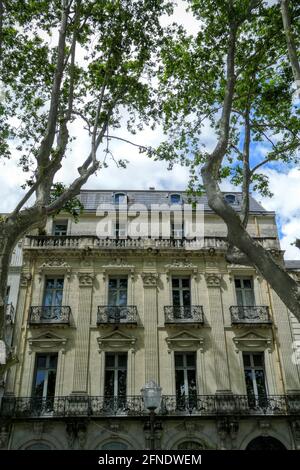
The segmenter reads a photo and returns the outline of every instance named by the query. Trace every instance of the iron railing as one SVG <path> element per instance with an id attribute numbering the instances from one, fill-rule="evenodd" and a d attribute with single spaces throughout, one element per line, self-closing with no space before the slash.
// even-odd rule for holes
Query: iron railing
<path id="1" fill-rule="evenodd" d="M 146 410 L 141 396 L 123 396 L 119 397 L 109 396 L 104 397 L 98 396 L 71 396 L 45 398 L 33 397 L 24 397 L 16 398 L 3 396 L 1 410 L 1 417 L 21 418 L 54 417 L 52 418 L 81 417 L 129 416 L 141 416 L 149 414 Z M 171 396 L 162 396 L 161 407 L 155 412 L 162 416 L 177 416 L 186 415 L 209 416 L 231 415 L 238 416 L 264 416 L 291 415 L 300 417 L 300 394 L 286 395 L 251 397 L 244 395 L 211 395 Z"/>
<path id="2" fill-rule="evenodd" d="M 33 325 L 34 324 L 69 324 L 71 315 L 71 306 L 31 306 L 29 314 L 29 323 Z"/>
<path id="3" fill-rule="evenodd" d="M 203 307 L 199 305 L 195 306 L 165 306 L 164 309 L 165 319 L 165 323 L 196 323 L 203 324 L 204 320 Z"/>
<path id="4" fill-rule="evenodd" d="M 119 324 L 123 323 L 128 324 L 137 324 L 137 318 L 138 314 L 136 306 L 119 306 L 107 305 L 98 306 L 97 319 L 97 324 Z"/>
<path id="5" fill-rule="evenodd" d="M 261 324 L 271 323 L 269 312 L 269 306 L 231 306 L 230 309 L 232 323 Z"/>

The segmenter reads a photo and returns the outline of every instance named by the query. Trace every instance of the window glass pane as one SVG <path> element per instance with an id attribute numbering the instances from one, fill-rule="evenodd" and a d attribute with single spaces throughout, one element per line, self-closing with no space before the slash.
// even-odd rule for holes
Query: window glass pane
<path id="1" fill-rule="evenodd" d="M 170 200 L 171 198 L 171 203 L 174 204 L 178 204 L 181 200 L 181 196 L 178 194 L 172 194 Z"/>
<path id="2" fill-rule="evenodd" d="M 184 370 L 180 369 L 178 371 L 177 369 L 175 374 L 176 382 L 176 395 L 179 396 L 183 396 L 185 395 L 184 376 Z"/>
<path id="3" fill-rule="evenodd" d="M 245 279 L 243 280 L 244 288 L 250 288 L 251 290 L 252 286 L 252 282 L 251 279 Z"/>
<path id="4" fill-rule="evenodd" d="M 52 355 L 51 357 L 50 355 L 50 360 L 49 367 L 52 368 L 56 369 L 57 365 L 57 355 Z"/>
<path id="5" fill-rule="evenodd" d="M 127 354 L 119 354 L 118 357 L 118 363 L 119 367 L 127 368 Z"/>
<path id="6" fill-rule="evenodd" d="M 188 277 L 187 279 L 183 278 L 182 281 L 182 287 L 187 288 L 191 287 L 190 286 L 190 280 Z"/>
<path id="7" fill-rule="evenodd" d="M 106 357 L 106 367 L 114 367 L 115 365 L 115 355 L 113 354 L 106 354 L 105 359 Z"/>
<path id="8" fill-rule="evenodd" d="M 186 354 L 187 367 L 188 366 L 194 366 L 195 368 L 195 354 Z"/>
<path id="9" fill-rule="evenodd" d="M 56 373 L 56 370 L 50 370 L 48 373 L 48 380 L 47 393 L 47 397 L 53 397 L 55 394 Z"/>
<path id="10" fill-rule="evenodd" d="M 46 357 L 48 356 L 44 355 L 38 355 L 37 358 L 37 367 L 40 368 L 45 368 L 46 366 Z"/>
<path id="11" fill-rule="evenodd" d="M 63 289 L 64 281 L 64 279 L 62 278 L 60 279 L 55 279 L 54 284 L 56 289 Z"/>
<path id="12" fill-rule="evenodd" d="M 256 369 L 255 372 L 255 376 L 256 380 L 257 388 L 258 395 L 266 395 L 265 378 L 264 371 L 260 369 L 261 370 Z"/>
<path id="13" fill-rule="evenodd" d="M 110 277 L 109 282 L 109 288 L 116 288 L 117 286 L 117 279 L 111 279 Z"/>
<path id="14" fill-rule="evenodd" d="M 113 290 L 109 290 L 108 300 L 108 304 L 111 305 L 117 305 L 117 292 Z"/>
<path id="15" fill-rule="evenodd" d="M 252 290 L 244 290 L 244 294 L 245 304 L 247 306 L 253 306 L 254 304 L 254 295 Z"/>
<path id="16" fill-rule="evenodd" d="M 122 278 L 120 279 L 119 280 L 119 284 L 120 288 L 126 288 L 127 290 L 127 278 Z"/>
<path id="17" fill-rule="evenodd" d="M 250 355 L 248 354 L 243 354 L 243 358 L 244 366 L 250 366 L 251 364 L 250 359 Z"/>
<path id="18" fill-rule="evenodd" d="M 237 288 L 241 288 L 241 280 L 239 279 L 235 279 L 235 287 Z"/>
<path id="19" fill-rule="evenodd" d="M 196 396 L 197 392 L 196 387 L 196 381 L 195 370 L 188 370 L 187 373 L 188 381 L 188 385 L 189 397 L 194 396 Z"/>
<path id="20" fill-rule="evenodd" d="M 46 371 L 44 370 L 37 370 L 36 372 L 36 376 L 34 390 L 34 396 L 42 397 L 43 396 L 44 386 Z"/>
<path id="21" fill-rule="evenodd" d="M 125 370 L 119 369 L 118 372 L 118 396 L 126 396 L 126 392 L 127 384 L 126 385 L 127 379 L 127 371 Z"/>
<path id="22" fill-rule="evenodd" d="M 180 288 L 179 287 L 179 279 L 177 278 L 172 278 L 172 287 Z"/>
<path id="23" fill-rule="evenodd" d="M 253 357 L 254 365 L 257 366 L 263 366 L 263 355 L 261 354 L 254 354 Z"/>
<path id="24" fill-rule="evenodd" d="M 104 392 L 105 396 L 113 396 L 114 394 L 114 370 L 106 370 L 105 373 L 105 390 Z"/>
<path id="25" fill-rule="evenodd" d="M 244 374 L 245 372 L 245 378 L 247 394 L 248 396 L 252 396 L 254 395 L 254 391 L 252 375 L 252 371 L 249 369 L 245 369 Z"/>
<path id="26" fill-rule="evenodd" d="M 121 306 L 126 306 L 127 304 L 127 291 L 120 291 L 119 294 L 119 300 L 118 305 Z"/>
<path id="27" fill-rule="evenodd" d="M 181 366 L 183 366 L 183 355 L 181 354 L 175 354 L 175 365 L 176 367 Z"/>
<path id="28" fill-rule="evenodd" d="M 173 306 L 180 306 L 180 294 L 179 290 L 173 290 L 172 294 L 173 300 Z"/>
<path id="29" fill-rule="evenodd" d="M 236 292 L 237 302 L 238 306 L 243 306 L 244 304 L 244 302 L 242 292 L 241 290 L 237 290 Z"/>
<path id="30" fill-rule="evenodd" d="M 55 291 L 53 298 L 53 303 L 52 305 L 56 306 L 60 306 L 62 305 L 62 301 L 63 293 L 62 291 Z"/>
<path id="31" fill-rule="evenodd" d="M 183 305 L 186 306 L 190 306 L 191 302 L 190 301 L 190 291 L 186 290 L 187 291 L 183 291 Z"/>

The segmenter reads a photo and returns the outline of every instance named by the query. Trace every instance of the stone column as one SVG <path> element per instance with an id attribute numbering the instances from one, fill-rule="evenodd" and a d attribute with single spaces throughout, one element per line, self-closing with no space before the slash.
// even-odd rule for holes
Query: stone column
<path id="1" fill-rule="evenodd" d="M 206 273 L 205 277 L 207 283 L 210 309 L 211 325 L 212 330 L 211 331 L 212 345 L 214 357 L 215 377 L 216 381 L 217 393 L 227 394 L 231 392 L 229 373 L 229 368 L 227 354 L 227 350 L 224 326 L 220 285 L 221 281 L 221 275 L 214 273 Z"/>
<path id="2" fill-rule="evenodd" d="M 144 287 L 144 326 L 145 348 L 145 378 L 146 382 L 153 380 L 157 382 L 159 381 L 158 365 L 158 335 L 157 328 L 158 324 L 157 303 L 157 292 L 158 274 L 151 272 L 144 272 L 142 275 Z"/>
<path id="3" fill-rule="evenodd" d="M 75 346 L 75 357 L 73 381 L 73 394 L 76 395 L 87 394 L 88 390 L 89 353 L 90 331 L 92 297 L 93 280 L 95 276 L 91 273 L 78 273 L 79 285 L 79 299 L 77 323 L 77 332 Z"/>

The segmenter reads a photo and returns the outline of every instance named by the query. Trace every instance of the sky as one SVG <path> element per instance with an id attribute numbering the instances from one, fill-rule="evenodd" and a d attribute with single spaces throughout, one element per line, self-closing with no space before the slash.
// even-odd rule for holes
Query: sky
<path id="1" fill-rule="evenodd" d="M 89 189 L 147 189 L 152 186 L 158 189 L 182 190 L 186 189 L 188 182 L 188 170 L 176 164 L 172 171 L 168 171 L 166 162 L 155 162 L 139 152 L 137 148 L 124 143 L 115 141 L 111 146 L 112 151 L 116 158 L 125 158 L 129 162 L 126 169 L 118 168 L 114 163 L 110 163 L 109 167 L 100 171 L 96 176 L 92 176 L 84 188 Z M 264 198 L 259 195 L 252 194 L 267 210 L 276 211 L 282 249 L 285 251 L 285 259 L 300 259 L 300 251 L 295 246 L 291 245 L 300 234 L 300 170 L 292 168 L 283 172 L 279 169 L 265 168 L 265 172 L 270 179 L 270 189 L 275 195 L 271 198 Z M 23 193 L 20 186 L 24 181 L 24 175 L 20 168 L 16 168 L 16 161 L 6 161 L 0 172 L 0 212 L 7 212 L 13 209 Z M 72 158 L 66 158 L 57 180 L 69 183 L 77 176 L 77 169 L 90 148 L 90 142 L 79 123 L 73 125 L 72 133 L 76 135 L 77 139 L 72 148 Z M 198 24 L 191 14 L 186 12 L 184 3 L 180 0 L 174 14 L 174 20 L 182 23 L 190 34 L 195 34 L 198 28 Z M 164 138 L 160 128 L 153 131 L 146 129 L 135 136 L 134 141 L 140 145 L 155 146 Z M 208 151 L 214 147 L 215 137 L 213 131 L 208 126 L 203 130 L 202 141 L 206 143 Z M 129 138 L 127 132 L 121 131 L 116 135 Z M 228 182 L 222 188 L 227 191 L 233 189 Z"/>

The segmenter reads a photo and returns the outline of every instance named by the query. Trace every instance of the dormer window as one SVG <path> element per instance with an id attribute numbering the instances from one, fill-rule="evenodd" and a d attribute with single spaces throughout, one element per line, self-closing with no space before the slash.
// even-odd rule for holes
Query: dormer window
<path id="1" fill-rule="evenodd" d="M 53 222 L 52 234 L 55 236 L 65 236 L 67 235 L 68 221 L 66 220 L 58 220 Z"/>
<path id="2" fill-rule="evenodd" d="M 181 195 L 179 194 L 171 194 L 170 196 L 170 200 L 171 204 L 180 204 L 182 202 L 181 197 Z"/>
<path id="3" fill-rule="evenodd" d="M 126 202 L 126 195 L 123 193 L 116 193 L 114 196 L 115 205 L 116 204 L 125 204 Z"/>
<path id="4" fill-rule="evenodd" d="M 233 205 L 237 203 L 237 200 L 235 195 L 233 194 L 228 194 L 226 195 L 225 196 L 225 200 L 228 204 Z"/>

